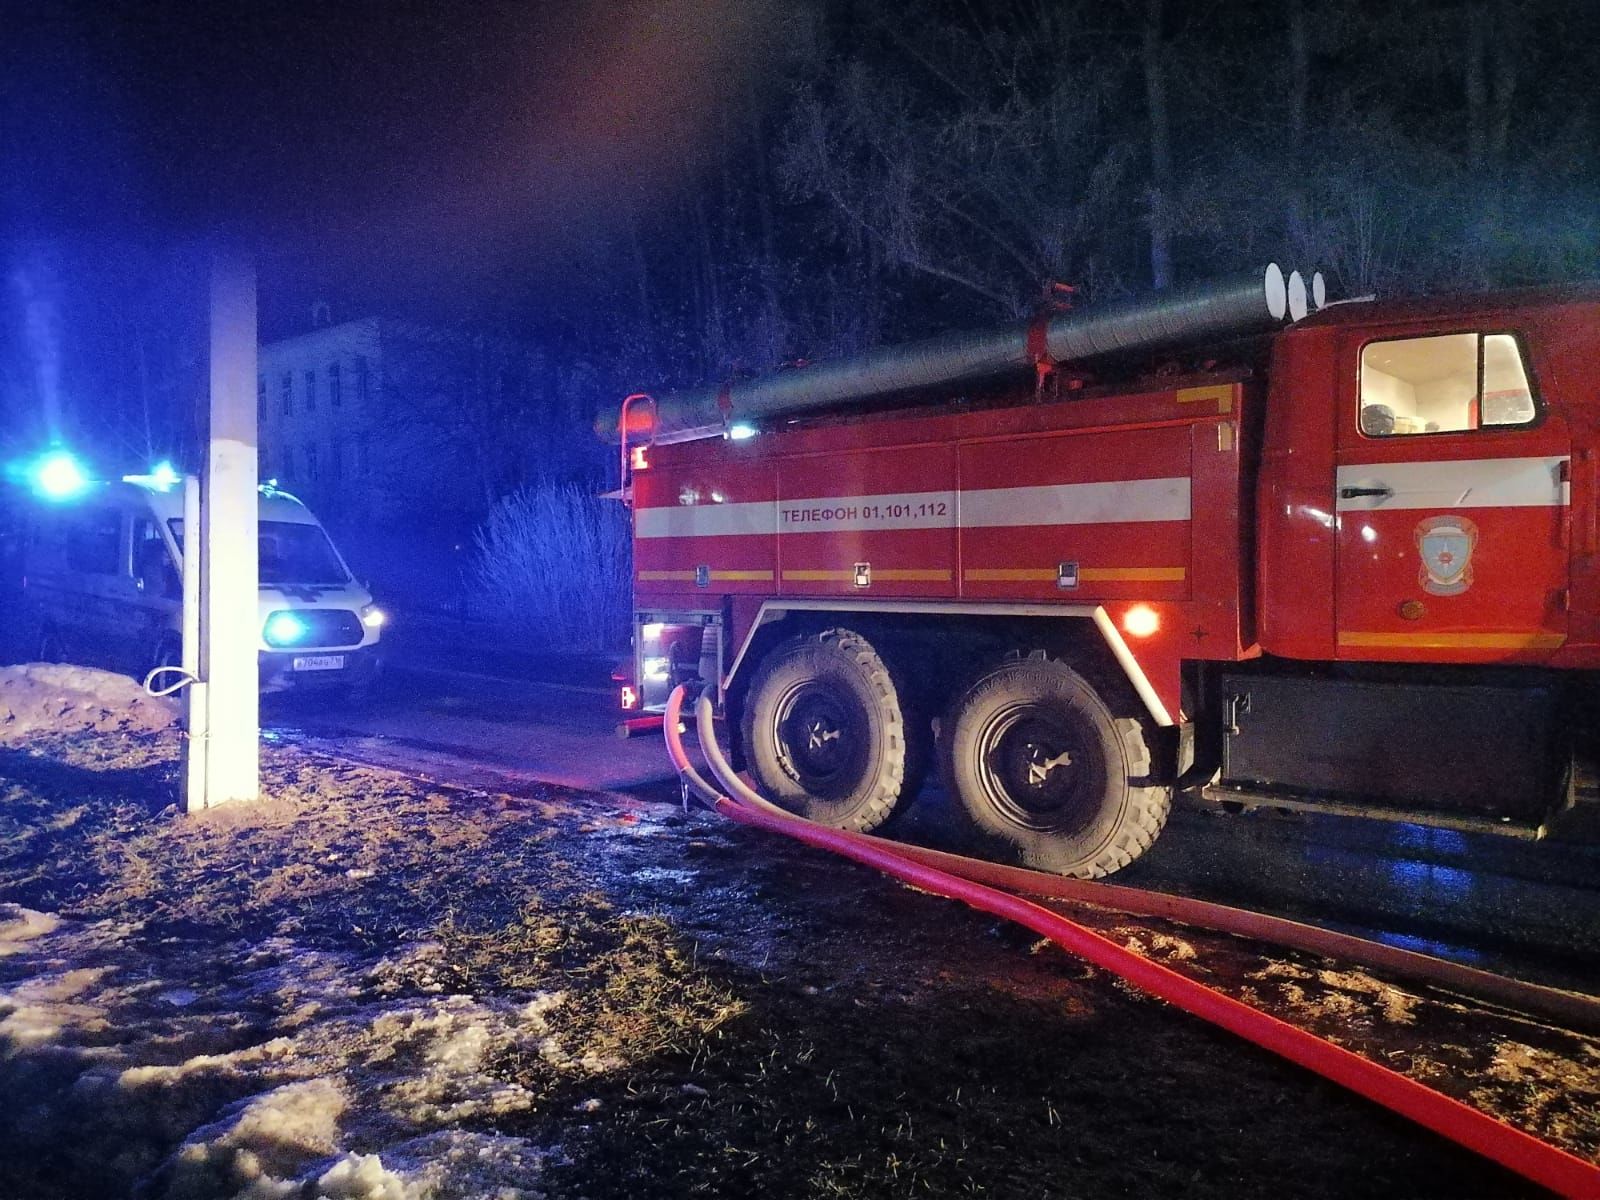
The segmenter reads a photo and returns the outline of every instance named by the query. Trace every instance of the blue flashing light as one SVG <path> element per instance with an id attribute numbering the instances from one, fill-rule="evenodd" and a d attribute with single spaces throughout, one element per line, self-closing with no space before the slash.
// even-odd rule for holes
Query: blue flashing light
<path id="1" fill-rule="evenodd" d="M 274 612 L 268 619 L 264 629 L 264 638 L 271 646 L 291 646 L 303 639 L 308 631 L 306 623 L 293 613 L 286 611 Z"/>
<path id="2" fill-rule="evenodd" d="M 60 502 L 71 501 L 89 488 L 91 481 L 76 457 L 66 450 L 57 448 L 46 452 L 32 466 L 29 472 L 34 492 L 45 499 Z"/>
<path id="3" fill-rule="evenodd" d="M 734 422 L 728 427 L 727 435 L 730 440 L 739 441 L 755 437 L 758 431 L 755 425 L 748 422 Z"/>

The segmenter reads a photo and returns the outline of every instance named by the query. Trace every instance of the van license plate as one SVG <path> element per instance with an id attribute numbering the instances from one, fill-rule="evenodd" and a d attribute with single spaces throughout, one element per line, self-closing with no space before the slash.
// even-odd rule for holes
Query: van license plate
<path id="1" fill-rule="evenodd" d="M 311 671 L 343 669 L 345 662 L 345 655 L 316 655 L 314 656 L 300 656 L 292 659 L 292 670 L 297 671 Z"/>

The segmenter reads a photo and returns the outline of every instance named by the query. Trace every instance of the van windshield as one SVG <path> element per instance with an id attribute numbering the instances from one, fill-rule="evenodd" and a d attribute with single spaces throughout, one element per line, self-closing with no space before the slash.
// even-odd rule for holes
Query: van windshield
<path id="1" fill-rule="evenodd" d="M 294 522 L 259 521 L 258 528 L 259 579 L 260 585 L 340 586 L 349 582 L 349 577 L 321 526 Z M 174 518 L 169 524 L 180 551 L 183 547 L 183 520 Z"/>

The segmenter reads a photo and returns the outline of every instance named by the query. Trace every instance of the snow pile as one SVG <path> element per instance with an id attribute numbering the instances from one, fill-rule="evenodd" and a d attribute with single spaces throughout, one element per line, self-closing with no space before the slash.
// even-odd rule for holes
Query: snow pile
<path id="1" fill-rule="evenodd" d="M 303 1189 L 293 1180 L 315 1163 L 324 1161 L 338 1149 L 341 1117 L 349 1102 L 344 1090 L 334 1079 L 318 1078 L 277 1087 L 229 1107 L 219 1120 L 194 1132 L 173 1157 L 166 1200 L 198 1200 L 202 1197 L 229 1196 L 261 1200 L 299 1195 Z M 355 1197 L 364 1193 L 348 1191 L 332 1194 Z M 381 1192 L 372 1195 L 388 1200 Z"/>
<path id="2" fill-rule="evenodd" d="M 81 1002 L 84 993 L 90 991 L 108 971 L 104 967 L 85 967 L 35 975 L 0 995 L 0 1045 L 13 1052 L 56 1042 L 64 1029 L 97 1033 L 107 1028 L 104 1011 L 98 1004 Z"/>
<path id="3" fill-rule="evenodd" d="M 344 1023 L 337 1035 L 278 1040 L 274 1055 L 280 1072 L 329 1071 L 276 1087 L 231 1105 L 219 1119 L 193 1133 L 168 1162 L 164 1200 L 198 1200 L 202 1197 L 266 1200 L 313 1197 L 317 1200 L 443 1200 L 457 1196 L 488 1200 L 532 1200 L 540 1194 L 527 1186 L 558 1153 L 520 1139 L 459 1129 L 442 1129 L 382 1146 L 385 1133 L 532 1107 L 532 1097 L 520 1087 L 486 1079 L 481 1062 L 485 1049 L 504 1038 L 505 1030 L 489 1027 L 489 1011 L 460 996 L 433 1006 L 380 1011 L 373 1020 Z M 124 1072 L 124 1087 L 220 1073 L 238 1076 L 249 1051 L 233 1056 L 198 1056 L 181 1065 Z M 330 1060 L 340 1052 L 349 1057 L 342 1072 Z M 371 1154 L 349 1149 L 351 1144 L 378 1147 Z M 371 1111 L 371 1101 L 380 1096 L 381 1115 Z"/>
<path id="4" fill-rule="evenodd" d="M 82 666 L 36 663 L 0 668 L 0 743 L 18 743 L 39 732 L 156 732 L 170 727 L 178 721 L 181 707 L 177 700 L 147 696 L 139 682 L 120 674 Z"/>
<path id="5" fill-rule="evenodd" d="M 405 1200 L 443 1200 L 447 1197 L 470 1197 L 474 1200 L 535 1200 L 543 1194 L 532 1186 L 547 1164 L 561 1164 L 567 1161 L 559 1149 L 539 1148 L 523 1139 L 487 1133 L 443 1129 L 387 1148 L 381 1153 L 391 1171 L 406 1183 Z"/>
<path id="6" fill-rule="evenodd" d="M 60 919 L 53 914 L 41 912 L 10 903 L 0 904 L 0 957 L 6 957 L 25 949 L 25 943 L 53 932 L 60 924 Z"/>
<path id="7" fill-rule="evenodd" d="M 485 1068 L 488 1057 L 523 1039 L 527 1032 L 513 1010 L 484 1004 L 469 997 L 454 996 L 420 1006 L 396 1008 L 377 1016 L 364 1035 L 374 1043 L 373 1060 L 398 1071 L 399 1079 L 387 1090 L 386 1105 L 389 1110 L 414 1125 L 439 1125 L 482 1116 L 495 1117 L 532 1108 L 535 1097 L 521 1084 L 496 1078 Z"/>

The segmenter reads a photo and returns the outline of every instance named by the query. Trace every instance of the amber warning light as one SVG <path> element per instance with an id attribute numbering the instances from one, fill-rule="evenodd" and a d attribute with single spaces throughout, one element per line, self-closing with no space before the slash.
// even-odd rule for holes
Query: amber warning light
<path id="1" fill-rule="evenodd" d="M 643 471 L 649 469 L 648 446 L 640 445 L 631 448 L 630 463 L 631 469 L 635 471 Z"/>
<path id="2" fill-rule="evenodd" d="M 623 710 L 628 711 L 638 708 L 640 699 L 639 694 L 632 685 L 623 685 L 620 690 L 620 705 Z"/>
<path id="3" fill-rule="evenodd" d="M 1160 618 L 1156 610 L 1146 604 L 1135 604 L 1123 617 L 1122 626 L 1125 632 L 1132 636 L 1142 638 L 1151 636 L 1160 630 Z"/>

